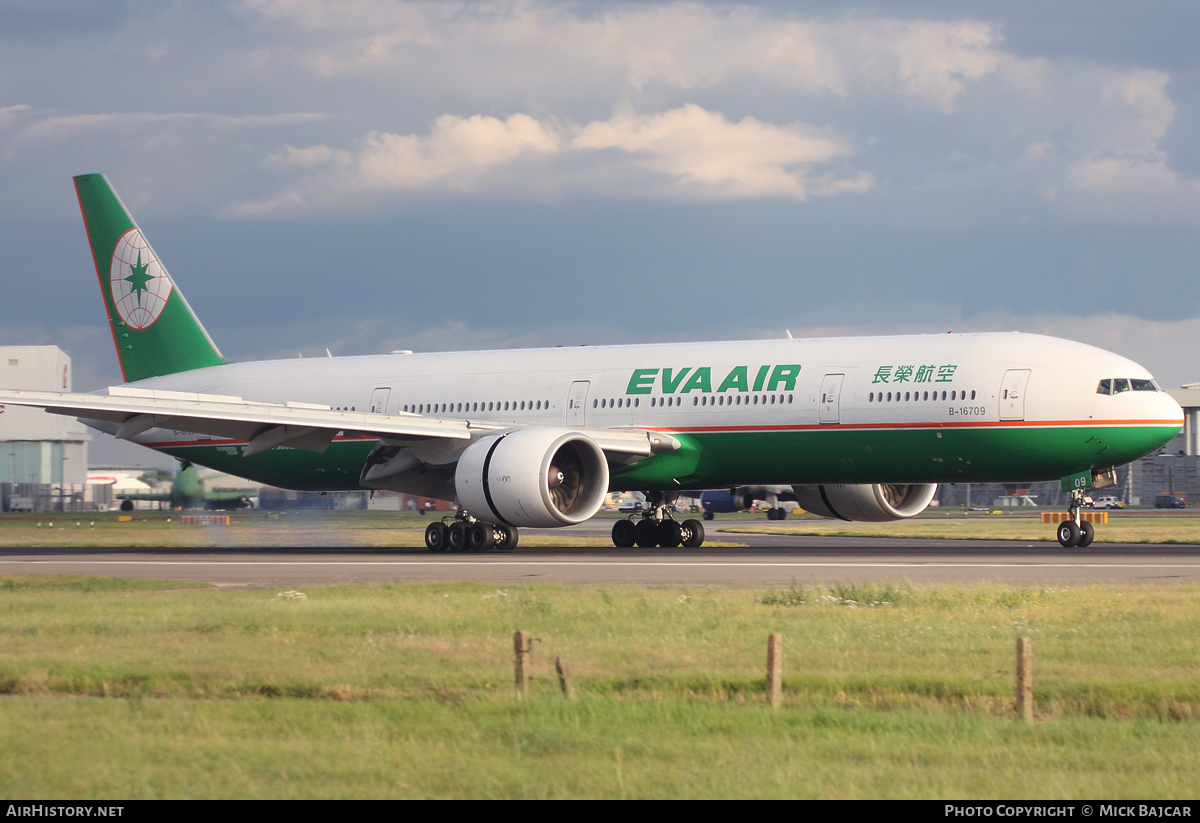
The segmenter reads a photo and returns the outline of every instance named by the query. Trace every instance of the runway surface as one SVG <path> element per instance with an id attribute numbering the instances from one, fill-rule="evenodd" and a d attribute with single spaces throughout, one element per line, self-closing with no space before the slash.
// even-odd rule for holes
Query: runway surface
<path id="1" fill-rule="evenodd" d="M 188 580 L 228 585 L 292 585 L 400 580 L 477 580 L 499 582 L 608 583 L 753 586 L 852 580 L 864 581 L 1052 583 L 1127 583 L 1200 582 L 1200 545 L 1095 544 L 1084 550 L 1066 550 L 1053 543 L 781 536 L 709 534 L 714 539 L 749 543 L 749 548 L 656 549 L 520 548 L 513 552 L 465 553 L 431 553 L 421 549 L 63 549 L 13 549 L 0 551 L 0 573 L 66 574 Z"/>

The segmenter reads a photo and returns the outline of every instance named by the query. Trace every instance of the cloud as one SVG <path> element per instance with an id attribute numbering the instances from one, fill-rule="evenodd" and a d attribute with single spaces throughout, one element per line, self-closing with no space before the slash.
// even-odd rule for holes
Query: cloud
<path id="1" fill-rule="evenodd" d="M 472 188 L 474 172 L 506 163 L 526 153 L 553 153 L 561 150 L 561 140 L 551 125 L 539 122 L 525 114 L 514 114 L 505 120 L 477 115 L 464 118 L 446 115 L 438 118 L 427 136 L 370 133 L 361 143 L 358 159 L 359 179 L 363 185 L 380 189 L 401 189 L 422 187 L 434 181 L 442 181 L 450 188 Z"/>
<path id="2" fill-rule="evenodd" d="M 572 4 L 527 1 L 464 3 L 399 3 L 388 0 L 248 0 L 245 8 L 311 37 L 305 48 L 265 47 L 256 56 L 257 65 L 297 67 L 322 78 L 353 76 L 394 83 L 405 74 L 397 70 L 420 62 L 426 78 L 469 78 L 483 88 L 506 87 L 570 89 L 572 83 L 617 83 L 638 91 L 659 83 L 689 91 L 750 79 L 798 92 L 842 96 L 856 89 L 882 89 L 921 104 L 949 110 L 968 85 L 994 73 L 1006 56 L 996 46 L 1000 38 L 996 26 L 980 21 L 913 21 L 857 16 L 836 20 L 807 19 L 745 5 L 709 5 L 693 2 L 618 5 L 597 12 Z"/>
<path id="3" fill-rule="evenodd" d="M 345 198 L 356 191 L 398 192 L 407 190 L 467 191 L 502 187 L 507 197 L 536 196 L 548 190 L 627 197 L 657 197 L 696 199 L 787 198 L 801 200 L 808 196 L 866 192 L 874 181 L 865 171 L 841 177 L 828 173 L 811 177 L 813 167 L 852 155 L 853 148 L 847 139 L 800 122 L 779 126 L 748 117 L 733 123 L 721 114 L 690 104 L 658 114 L 642 115 L 626 112 L 580 127 L 562 126 L 518 113 L 503 120 L 483 115 L 439 117 L 425 136 L 372 132 L 358 142 L 354 151 L 319 145 L 302 148 L 288 146 L 266 158 L 269 167 L 309 174 L 280 195 L 231 207 L 229 215 L 265 214 L 300 209 Z M 564 160 L 538 166 L 536 176 L 513 170 L 519 161 L 539 158 Z M 632 185 L 612 186 L 614 177 Z M 587 166 L 604 173 L 586 174 Z"/>
<path id="4" fill-rule="evenodd" d="M 575 149 L 619 149 L 642 157 L 638 165 L 670 175 L 682 186 L 709 198 L 780 197 L 803 199 L 810 193 L 861 192 L 870 188 L 871 176 L 864 173 L 839 181 L 824 178 L 811 187 L 797 167 L 808 168 L 853 153 L 847 140 L 820 133 L 803 123 L 780 127 L 747 116 L 735 124 L 716 113 L 691 104 L 656 115 L 620 114 L 606 121 L 594 122 L 584 127 L 571 143 Z"/>
<path id="5" fill-rule="evenodd" d="M 1087 116 L 1079 118 L 1080 126 L 1090 132 L 1090 149 L 1064 169 L 1059 180 L 1043 188 L 1047 199 L 1080 216 L 1117 222 L 1194 224 L 1200 221 L 1200 178 L 1183 176 L 1173 169 L 1162 145 L 1176 113 L 1176 106 L 1166 93 L 1169 76 L 1159 71 L 1131 70 L 1122 72 L 1102 72 L 1100 81 L 1084 92 L 1093 97 Z"/>
<path id="6" fill-rule="evenodd" d="M 157 113 L 132 111 L 89 114 L 56 115 L 45 114 L 32 120 L 17 133 L 10 144 L 10 152 L 22 144 L 38 144 L 48 141 L 57 142 L 83 134 L 106 130 L 148 131 L 183 125 L 211 131 L 274 128 L 319 122 L 330 118 L 330 114 L 306 112 L 237 116 L 221 114 L 180 112 L 170 113 Z M 0 108 L 0 117 L 6 110 Z M 19 106 L 12 109 L 29 109 Z"/>

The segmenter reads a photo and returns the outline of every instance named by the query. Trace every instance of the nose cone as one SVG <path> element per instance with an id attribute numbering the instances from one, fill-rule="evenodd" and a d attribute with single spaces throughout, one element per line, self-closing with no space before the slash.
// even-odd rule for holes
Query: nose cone
<path id="1" fill-rule="evenodd" d="M 1147 399 L 1145 417 L 1148 431 L 1154 432 L 1155 449 L 1165 445 L 1177 435 L 1184 424 L 1184 413 L 1180 404 L 1169 395 L 1164 392 L 1156 392 Z"/>
<path id="2" fill-rule="evenodd" d="M 1184 413 L 1179 403 L 1166 393 L 1159 391 L 1149 396 L 1146 411 L 1146 421 L 1150 424 L 1176 428 L 1172 436 L 1184 425 Z"/>

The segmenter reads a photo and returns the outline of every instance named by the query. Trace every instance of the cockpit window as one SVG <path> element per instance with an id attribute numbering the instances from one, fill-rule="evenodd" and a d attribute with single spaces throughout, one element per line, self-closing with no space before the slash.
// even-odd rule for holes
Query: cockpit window
<path id="1" fill-rule="evenodd" d="M 1162 391 L 1155 381 L 1151 379 L 1137 379 L 1113 378 L 1100 380 L 1097 389 L 1097 394 L 1116 394 L 1131 391 Z"/>

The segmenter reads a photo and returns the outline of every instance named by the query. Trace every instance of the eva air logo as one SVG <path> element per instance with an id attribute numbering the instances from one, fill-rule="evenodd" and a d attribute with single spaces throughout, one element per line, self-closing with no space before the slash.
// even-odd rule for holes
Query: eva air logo
<path id="1" fill-rule="evenodd" d="M 143 330 L 153 325 L 166 305 L 172 289 L 172 283 L 138 228 L 134 228 L 125 233 L 116 244 L 111 263 L 110 284 L 113 302 L 121 321 L 133 330 Z"/>

